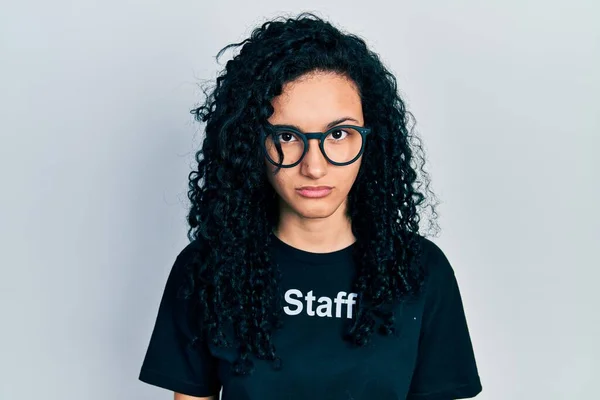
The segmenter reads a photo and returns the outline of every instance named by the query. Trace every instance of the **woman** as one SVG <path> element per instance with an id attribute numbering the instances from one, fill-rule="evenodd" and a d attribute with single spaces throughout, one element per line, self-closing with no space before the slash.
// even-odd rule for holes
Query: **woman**
<path id="1" fill-rule="evenodd" d="M 175 392 L 175 399 L 218 399 L 221 388 L 225 400 L 318 399 L 452 399 L 473 397 L 482 391 L 457 282 L 448 260 L 436 245 L 418 234 L 420 217 L 416 207 L 423 207 L 431 191 L 420 192 L 414 163 L 422 165 L 421 146 L 411 147 L 413 136 L 408 130 L 409 114 L 397 93 L 396 80 L 359 37 L 342 32 L 310 13 L 293 18 L 273 20 L 254 30 L 248 40 L 224 47 L 241 46 L 239 54 L 229 61 L 203 106 L 193 110 L 198 120 L 206 123 L 206 137 L 197 155 L 198 169 L 190 174 L 190 244 L 178 255 L 168 279 L 139 379 Z"/>

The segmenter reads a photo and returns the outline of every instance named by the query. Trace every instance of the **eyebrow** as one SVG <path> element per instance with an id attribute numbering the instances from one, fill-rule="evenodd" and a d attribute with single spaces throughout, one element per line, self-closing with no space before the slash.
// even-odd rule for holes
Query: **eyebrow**
<path id="1" fill-rule="evenodd" d="M 353 121 L 359 124 L 358 120 L 355 119 L 351 117 L 343 117 L 338 119 L 337 119 L 327 124 L 327 129 L 329 129 L 343 122 L 348 121 Z M 290 127 L 295 129 L 299 131 L 303 131 L 298 126 L 291 124 L 275 124 L 272 126 L 277 127 Z"/>

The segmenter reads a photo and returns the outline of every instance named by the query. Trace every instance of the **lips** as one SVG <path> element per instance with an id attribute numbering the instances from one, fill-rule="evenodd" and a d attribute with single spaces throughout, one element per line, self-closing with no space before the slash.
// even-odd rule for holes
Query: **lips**
<path id="1" fill-rule="evenodd" d="M 306 186 L 296 189 L 297 193 L 304 197 L 309 198 L 321 198 L 326 196 L 330 194 L 333 188 L 328 186 Z"/>

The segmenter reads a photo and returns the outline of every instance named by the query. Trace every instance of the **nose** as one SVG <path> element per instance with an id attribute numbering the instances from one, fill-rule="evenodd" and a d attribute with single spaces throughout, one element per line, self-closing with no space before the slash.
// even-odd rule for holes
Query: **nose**
<path id="1" fill-rule="evenodd" d="M 301 163 L 301 173 L 304 175 L 313 179 L 318 179 L 326 175 L 328 162 L 324 157 L 319 146 L 319 139 L 308 139 L 308 149 Z"/>

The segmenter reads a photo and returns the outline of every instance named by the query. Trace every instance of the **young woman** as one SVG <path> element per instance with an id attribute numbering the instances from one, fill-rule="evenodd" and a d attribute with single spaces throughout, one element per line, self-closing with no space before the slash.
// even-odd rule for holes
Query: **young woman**
<path id="1" fill-rule="evenodd" d="M 229 61 L 203 105 L 193 112 L 205 126 L 206 136 L 197 157 L 198 169 L 190 174 L 190 242 L 177 257 L 169 275 L 139 380 L 174 391 L 176 399 L 218 399 L 220 390 L 225 400 L 273 400 L 277 399 L 388 400 L 396 399 L 445 400 L 474 397 L 482 391 L 457 281 L 445 254 L 432 242 L 419 234 L 420 211 L 432 195 L 426 184 L 421 191 L 416 168 L 424 175 L 422 149 L 408 127 L 410 115 L 398 94 L 396 80 L 359 37 L 344 33 L 310 13 L 293 18 L 275 19 L 254 30 L 247 40 L 224 47 L 241 46 L 239 53 Z"/>

